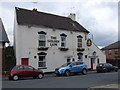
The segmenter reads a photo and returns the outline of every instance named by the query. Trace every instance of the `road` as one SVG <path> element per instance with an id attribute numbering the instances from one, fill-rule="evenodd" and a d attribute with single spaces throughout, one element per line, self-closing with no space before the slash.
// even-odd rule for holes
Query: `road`
<path id="1" fill-rule="evenodd" d="M 90 88 L 98 86 L 113 84 L 117 84 L 118 86 L 118 72 L 114 72 L 102 73 L 90 72 L 86 75 L 78 74 L 79 75 L 69 76 L 70 77 L 60 76 L 58 77 L 53 74 L 45 75 L 46 76 L 42 79 L 39 79 L 25 78 L 22 79 L 17 81 L 10 81 L 6 78 L 3 78 L 3 88 Z"/>

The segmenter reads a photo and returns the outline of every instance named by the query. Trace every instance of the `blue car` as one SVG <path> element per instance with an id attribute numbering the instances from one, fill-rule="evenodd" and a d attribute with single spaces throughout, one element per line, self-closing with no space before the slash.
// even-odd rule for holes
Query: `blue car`
<path id="1" fill-rule="evenodd" d="M 72 62 L 68 62 L 62 65 L 62 66 L 55 69 L 55 73 L 58 77 L 58 75 L 62 75 L 69 76 L 74 73 L 80 73 L 80 72 L 84 75 L 88 74 L 87 73 L 87 69 L 88 71 L 87 65 L 85 64 L 81 61 L 74 61 Z"/>

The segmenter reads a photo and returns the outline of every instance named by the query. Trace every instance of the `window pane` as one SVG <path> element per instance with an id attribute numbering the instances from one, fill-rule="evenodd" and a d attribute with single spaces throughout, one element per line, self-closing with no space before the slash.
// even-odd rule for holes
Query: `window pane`
<path id="1" fill-rule="evenodd" d="M 21 66 L 17 69 L 20 70 L 24 70 L 24 68 L 25 67 Z"/>
<path id="2" fill-rule="evenodd" d="M 45 57 L 46 56 L 39 56 L 39 61 L 44 61 Z"/>
<path id="3" fill-rule="evenodd" d="M 78 42 L 82 42 L 82 39 L 80 38 L 78 38 Z"/>
<path id="4" fill-rule="evenodd" d="M 29 70 L 33 70 L 34 68 L 29 66 L 28 69 Z"/>
<path id="5" fill-rule="evenodd" d="M 66 39 L 66 37 L 62 36 L 61 39 L 61 41 L 65 41 Z"/>
<path id="6" fill-rule="evenodd" d="M 112 52 L 112 50 L 108 50 L 108 54 L 111 54 Z"/>
<path id="7" fill-rule="evenodd" d="M 45 46 L 46 42 L 44 41 L 40 41 L 39 39 L 39 46 Z"/>
<path id="8" fill-rule="evenodd" d="M 78 47 L 82 47 L 82 43 L 78 43 Z"/>
<path id="9" fill-rule="evenodd" d="M 39 40 L 44 41 L 45 41 L 45 35 L 44 34 L 40 34 L 39 36 Z"/>
<path id="10" fill-rule="evenodd" d="M 78 40 L 77 44 L 78 42 L 78 47 L 82 47 L 82 38 L 78 38 L 77 40 Z"/>
<path id="11" fill-rule="evenodd" d="M 38 65 L 40 67 L 46 67 L 46 62 L 39 62 Z"/>
<path id="12" fill-rule="evenodd" d="M 119 53 L 119 50 L 114 50 L 114 53 L 117 54 Z"/>
<path id="13" fill-rule="evenodd" d="M 61 47 L 65 47 L 65 43 L 63 41 L 61 44 Z"/>

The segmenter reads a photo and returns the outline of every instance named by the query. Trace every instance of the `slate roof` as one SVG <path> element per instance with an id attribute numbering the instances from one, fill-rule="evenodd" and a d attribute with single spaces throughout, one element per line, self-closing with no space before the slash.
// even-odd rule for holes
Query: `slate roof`
<path id="1" fill-rule="evenodd" d="M 8 42 L 9 44 L 9 41 L 5 30 L 1 19 L 0 17 L 0 42 Z"/>
<path id="2" fill-rule="evenodd" d="M 118 41 L 116 42 L 111 44 L 103 48 L 102 49 L 102 50 L 113 49 L 120 49 L 120 41 Z"/>
<path id="3" fill-rule="evenodd" d="M 21 25 L 27 25 L 34 26 L 32 25 L 38 26 L 42 26 L 59 29 L 73 31 L 77 31 L 89 33 L 89 31 L 87 30 L 77 22 L 72 20 L 73 19 L 69 19 L 71 18 L 56 15 L 42 12 L 38 11 L 29 10 L 16 7 L 15 7 L 17 19 L 18 24 Z"/>

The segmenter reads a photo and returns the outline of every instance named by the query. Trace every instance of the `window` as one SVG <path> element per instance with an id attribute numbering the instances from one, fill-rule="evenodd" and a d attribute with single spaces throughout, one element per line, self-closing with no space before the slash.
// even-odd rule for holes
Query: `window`
<path id="1" fill-rule="evenodd" d="M 113 53 L 118 54 L 119 52 L 119 50 L 117 49 L 113 51 L 115 52 Z"/>
<path id="2" fill-rule="evenodd" d="M 108 50 L 108 54 L 111 55 L 112 51 L 113 50 Z"/>
<path id="3" fill-rule="evenodd" d="M 82 38 L 84 38 L 80 35 L 78 36 L 77 37 L 77 47 L 80 48 L 82 47 Z"/>
<path id="4" fill-rule="evenodd" d="M 76 65 L 76 61 L 75 63 L 72 63 L 71 66 L 75 66 Z"/>
<path id="5" fill-rule="evenodd" d="M 60 33 L 61 39 L 61 47 L 66 47 L 66 39 L 67 35 L 63 33 L 61 35 Z"/>
<path id="6" fill-rule="evenodd" d="M 46 64 L 45 55 L 41 55 L 39 56 L 38 67 L 46 67 Z"/>
<path id="7" fill-rule="evenodd" d="M 39 47 L 45 47 L 46 45 L 46 33 L 42 31 L 37 33 L 39 34 Z"/>
<path id="8" fill-rule="evenodd" d="M 65 36 L 61 36 L 61 47 L 66 47 L 66 37 Z"/>
<path id="9" fill-rule="evenodd" d="M 43 34 L 39 34 L 39 46 L 41 47 L 45 47 L 46 46 L 46 42 L 45 35 Z"/>
<path id="10" fill-rule="evenodd" d="M 20 66 L 19 65 L 18 70 L 24 70 L 24 66 Z"/>
<path id="11" fill-rule="evenodd" d="M 84 63 L 82 62 L 76 62 L 76 65 L 80 65 Z"/>
<path id="12" fill-rule="evenodd" d="M 28 65 L 28 70 L 34 70 L 34 68 L 29 66 Z"/>

